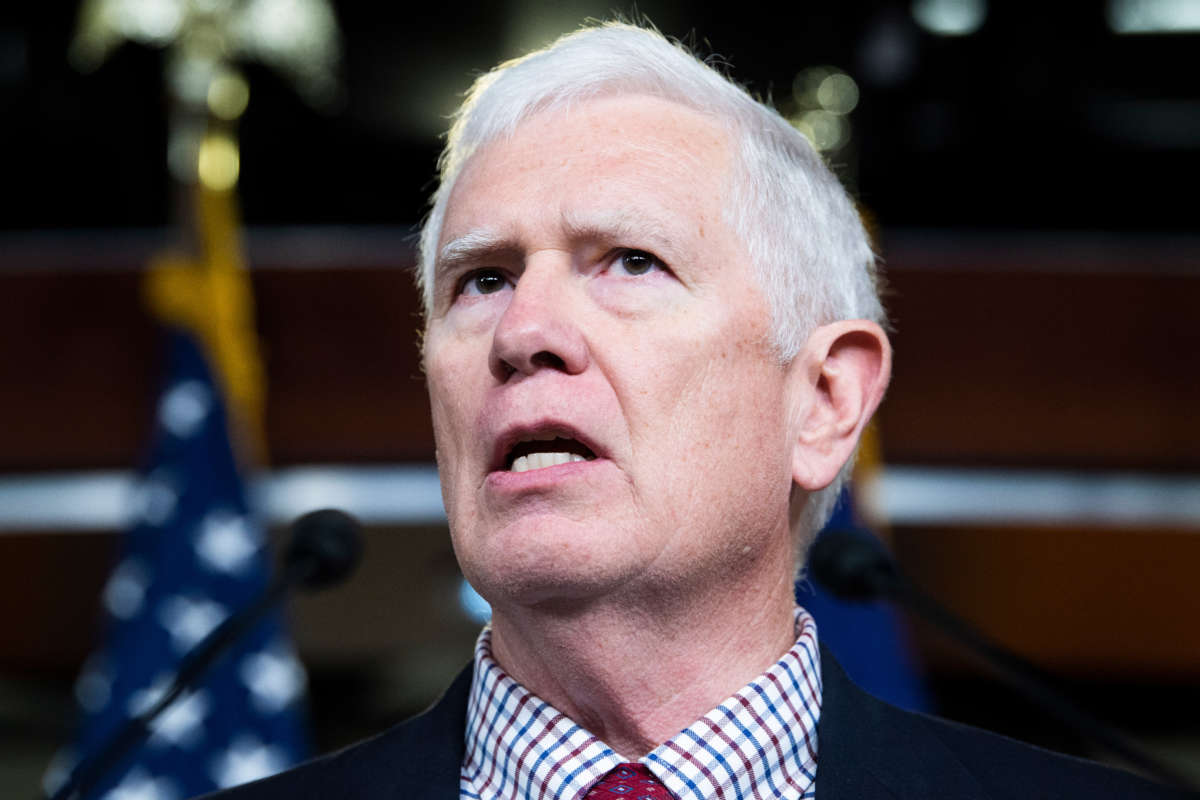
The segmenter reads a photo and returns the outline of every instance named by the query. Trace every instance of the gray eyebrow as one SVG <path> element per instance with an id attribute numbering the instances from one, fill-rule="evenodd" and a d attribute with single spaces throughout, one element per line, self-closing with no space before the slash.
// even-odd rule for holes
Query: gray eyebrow
<path id="1" fill-rule="evenodd" d="M 506 238 L 490 230 L 471 231 L 448 242 L 440 249 L 435 266 L 435 272 L 444 270 L 463 262 L 474 260 L 480 256 L 511 248 L 511 242 Z"/>
<path id="2" fill-rule="evenodd" d="M 670 248 L 673 238 L 659 221 L 626 209 L 600 211 L 590 210 L 579 213 L 563 212 L 561 225 L 568 238 L 574 240 L 607 240 L 634 246 L 642 246 L 659 251 Z M 435 277 L 460 265 L 478 262 L 502 254 L 511 254 L 521 249 L 511 236 L 502 234 L 493 229 L 483 228 L 469 231 L 447 242 L 439 251 L 434 270 Z"/>

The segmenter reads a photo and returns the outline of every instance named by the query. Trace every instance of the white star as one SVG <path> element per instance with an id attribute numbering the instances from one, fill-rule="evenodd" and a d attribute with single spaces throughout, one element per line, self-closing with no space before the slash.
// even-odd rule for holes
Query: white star
<path id="1" fill-rule="evenodd" d="M 179 792 L 171 781 L 165 777 L 153 778 L 142 767 L 134 767 L 123 779 L 119 784 L 103 796 L 103 800 L 178 800 Z"/>
<path id="2" fill-rule="evenodd" d="M 150 571 L 142 560 L 134 558 L 128 558 L 120 563 L 110 577 L 104 588 L 103 599 L 105 606 L 112 615 L 120 619 L 129 619 L 141 610 L 146 590 L 150 582 Z"/>
<path id="3" fill-rule="evenodd" d="M 263 713 L 275 713 L 287 707 L 301 694 L 306 684 L 306 674 L 291 648 L 277 641 L 271 648 L 250 655 L 243 659 L 239 669 L 240 677 L 251 693 L 251 700 L 257 710 Z"/>
<path id="4" fill-rule="evenodd" d="M 202 724 L 208 713 L 210 703 L 207 691 L 202 690 L 194 692 L 186 692 L 177 698 L 150 724 L 151 732 L 149 743 L 162 748 L 169 745 L 188 748 L 197 744 L 202 734 Z M 144 712 L 160 699 L 170 683 L 171 675 L 160 675 L 150 687 L 136 691 L 131 696 L 127 708 L 131 717 Z"/>
<path id="5" fill-rule="evenodd" d="M 258 739 L 251 735 L 244 735 L 237 738 L 228 749 L 214 759 L 210 773 L 216 783 L 223 789 L 272 775 L 285 769 L 289 764 L 287 756 L 281 748 L 262 744 Z"/>
<path id="6" fill-rule="evenodd" d="M 241 573 L 250 565 L 253 557 L 263 545 L 258 529 L 246 517 L 227 510 L 216 510 L 206 515 L 200 526 L 200 531 L 195 544 L 196 553 L 204 565 L 214 570 L 226 573 Z"/>
<path id="7" fill-rule="evenodd" d="M 164 601 L 158 615 L 160 622 L 170 635 L 172 647 L 178 652 L 182 653 L 189 650 L 203 639 L 227 617 L 228 612 L 221 604 L 205 599 L 174 595 Z"/>
<path id="8" fill-rule="evenodd" d="M 44 794 L 48 797 L 56 793 L 68 779 L 77 762 L 74 752 L 70 747 L 61 749 L 55 753 L 47 767 L 42 779 L 42 787 Z"/>
<path id="9" fill-rule="evenodd" d="M 146 477 L 135 489 L 131 501 L 133 516 L 152 526 L 159 526 L 166 522 L 174 512 L 179 495 L 169 475 L 160 469 Z"/>
<path id="10" fill-rule="evenodd" d="M 81 707 L 88 713 L 96 713 L 108 704 L 111 695 L 112 677 L 107 660 L 98 655 L 93 655 L 86 661 L 74 686 L 74 694 Z"/>
<path id="11" fill-rule="evenodd" d="M 212 393 L 204 383 L 198 380 L 188 380 L 173 385 L 163 396 L 158 407 L 158 417 L 161 424 L 173 435 L 179 438 L 185 438 L 197 433 L 210 412 L 212 405 Z"/>

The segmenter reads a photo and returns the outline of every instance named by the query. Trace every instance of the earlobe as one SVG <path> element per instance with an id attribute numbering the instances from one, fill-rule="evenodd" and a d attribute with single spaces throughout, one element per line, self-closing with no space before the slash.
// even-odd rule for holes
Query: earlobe
<path id="1" fill-rule="evenodd" d="M 886 334 L 876 323 L 866 320 L 845 320 L 823 326 L 814 331 L 792 364 L 792 390 L 795 427 L 793 442 L 793 482 L 807 491 L 816 491 L 830 484 L 853 453 L 861 432 L 881 401 L 890 377 L 891 347 Z"/>

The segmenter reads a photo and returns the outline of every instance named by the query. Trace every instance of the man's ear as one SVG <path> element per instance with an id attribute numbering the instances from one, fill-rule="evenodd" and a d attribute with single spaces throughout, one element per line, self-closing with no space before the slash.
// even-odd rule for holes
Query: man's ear
<path id="1" fill-rule="evenodd" d="M 891 373 L 891 347 L 886 334 L 876 323 L 866 320 L 845 320 L 822 326 L 815 330 L 790 366 L 794 428 L 792 471 L 795 484 L 812 493 L 830 484 L 853 453 L 861 433 L 883 397 Z"/>

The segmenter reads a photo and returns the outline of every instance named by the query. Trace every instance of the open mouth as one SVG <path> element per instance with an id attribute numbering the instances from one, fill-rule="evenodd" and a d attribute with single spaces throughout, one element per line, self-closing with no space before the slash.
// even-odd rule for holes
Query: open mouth
<path id="1" fill-rule="evenodd" d="M 516 443 L 508 453 L 505 459 L 505 468 L 509 471 L 517 473 L 550 467 L 573 462 L 594 460 L 597 456 L 591 449 L 578 440 L 553 434 L 547 434 L 543 436 L 534 436 Z"/>

